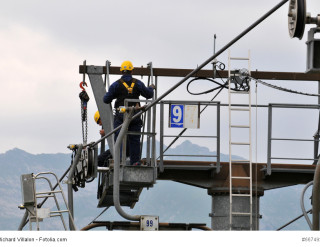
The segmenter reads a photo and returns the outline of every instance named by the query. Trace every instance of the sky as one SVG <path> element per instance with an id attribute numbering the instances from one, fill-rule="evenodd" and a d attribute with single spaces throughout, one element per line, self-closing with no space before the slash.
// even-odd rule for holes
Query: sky
<path id="1" fill-rule="evenodd" d="M 216 47 L 217 51 L 279 2 L 279 0 L 260 1 L 254 0 L 227 0 L 223 1 L 211 0 L 173 0 L 151 1 L 141 0 L 135 1 L 125 0 L 121 1 L 99 0 L 86 1 L 80 0 L 66 0 L 45 1 L 37 0 L 23 1 L 2 1 L 0 12 L 0 68 L 1 103 L 0 154 L 16 147 L 35 154 L 46 153 L 69 152 L 66 145 L 82 142 L 79 88 L 82 77 L 77 70 L 85 59 L 88 65 L 105 65 L 105 61 L 109 60 L 113 66 L 119 66 L 123 60 L 131 60 L 136 67 L 145 66 L 152 61 L 154 68 L 182 68 L 193 69 L 211 56 L 213 52 L 213 35 L 217 34 Z M 306 34 L 311 26 L 307 26 L 303 40 L 289 38 L 287 23 L 288 2 L 276 12 L 233 46 L 229 49 L 236 56 L 242 56 L 251 51 L 251 70 L 270 71 L 306 72 Z M 290 95 L 260 86 L 258 92 L 258 103 L 265 104 L 272 102 L 317 104 L 317 99 L 304 96 Z M 97 109 L 90 87 L 87 90 L 91 99 L 88 106 L 88 141 L 99 140 L 98 127 L 93 120 L 93 115 Z M 309 121 L 297 124 L 296 129 L 288 129 L 286 124 L 275 131 L 290 133 L 305 130 L 314 132 L 317 125 L 317 115 L 314 111 Z M 211 100 L 213 94 L 197 97 L 190 96 L 183 85 L 165 99 Z M 314 93 L 318 84 L 311 82 L 275 82 L 279 85 Z M 159 78 L 158 96 L 180 80 L 179 78 Z M 265 118 L 261 117 L 257 132 L 261 133 L 261 153 L 265 152 L 265 135 L 266 131 Z M 307 10 L 314 16 L 320 12 L 319 0 L 307 0 Z M 227 65 L 227 51 L 217 58 Z M 217 100 L 226 103 L 226 93 L 222 93 Z M 207 90 L 211 85 L 204 83 L 196 87 Z M 211 124 L 202 123 L 204 132 Z M 223 143 L 223 151 L 227 152 L 227 146 Z M 111 76 L 113 82 L 118 76 Z M 290 115 L 297 116 L 295 111 Z M 308 114 L 303 119 L 310 118 Z M 223 126 L 221 131 L 227 131 Z"/>

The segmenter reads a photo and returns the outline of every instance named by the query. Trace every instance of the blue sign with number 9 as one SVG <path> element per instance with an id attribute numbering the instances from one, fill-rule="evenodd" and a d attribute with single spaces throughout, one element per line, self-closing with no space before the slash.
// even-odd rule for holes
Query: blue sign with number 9
<path id="1" fill-rule="evenodd" d="M 181 128 L 183 128 L 183 124 L 184 116 L 183 117 L 184 111 L 184 105 L 171 105 L 170 114 L 170 127 Z"/>

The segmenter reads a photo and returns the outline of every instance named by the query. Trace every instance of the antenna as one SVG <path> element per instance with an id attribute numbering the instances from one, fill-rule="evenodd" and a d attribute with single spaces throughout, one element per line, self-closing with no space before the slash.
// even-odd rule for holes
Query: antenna
<path id="1" fill-rule="evenodd" d="M 213 59 L 212 63 L 213 67 L 213 74 L 214 72 L 213 76 L 213 79 L 217 78 L 216 77 L 216 69 L 217 59 L 215 59 L 217 58 Z M 214 34 L 214 41 L 213 50 L 213 54 L 217 53 L 216 52 L 216 34 Z"/>

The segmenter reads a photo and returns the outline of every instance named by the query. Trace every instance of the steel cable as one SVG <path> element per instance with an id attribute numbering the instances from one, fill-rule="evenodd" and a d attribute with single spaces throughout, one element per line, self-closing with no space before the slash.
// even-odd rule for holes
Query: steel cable
<path id="1" fill-rule="evenodd" d="M 247 77 L 249 78 L 256 81 L 261 84 L 268 87 L 282 91 L 284 91 L 290 93 L 298 94 L 307 96 L 311 96 L 320 97 L 320 94 L 313 94 L 302 92 L 297 91 L 274 85 L 271 84 L 260 80 L 261 79 L 256 79 L 252 77 Z"/>

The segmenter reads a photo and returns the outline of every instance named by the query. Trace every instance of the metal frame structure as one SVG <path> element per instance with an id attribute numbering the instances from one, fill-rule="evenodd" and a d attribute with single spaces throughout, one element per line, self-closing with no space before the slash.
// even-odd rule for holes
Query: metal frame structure
<path id="1" fill-rule="evenodd" d="M 39 222 L 45 218 L 56 217 L 60 217 L 63 226 L 66 231 L 67 227 L 64 220 L 63 213 L 68 213 L 69 217 L 70 224 L 72 224 L 72 229 L 76 230 L 72 214 L 69 209 L 67 201 L 59 181 L 57 177 L 54 173 L 50 172 L 42 172 L 37 174 L 26 174 L 21 176 L 22 184 L 22 190 L 24 193 L 24 203 L 21 208 L 25 209 L 28 216 L 29 225 L 29 229 L 32 230 L 32 222 L 36 223 L 37 228 L 38 232 L 40 230 L 40 226 Z M 38 203 L 38 199 L 40 199 L 43 198 L 46 200 L 53 197 L 55 205 L 57 209 L 56 211 L 52 211 L 48 208 L 43 208 Z M 45 180 L 48 183 L 50 190 L 37 192 L 36 180 L 40 180 L 41 179 Z M 56 194 L 60 193 L 66 208 L 65 210 L 62 210 L 59 204 Z M 51 181 L 46 175 L 52 175 L 56 179 L 57 185 L 53 187 Z M 22 218 L 25 222 L 21 223 L 26 223 L 26 218 Z M 58 191 L 55 187 L 59 187 Z M 24 227 L 21 224 L 20 227 Z"/>
<path id="2" fill-rule="evenodd" d="M 226 197 L 225 199 L 223 195 L 221 197 L 221 191 L 225 191 L 222 185 L 226 182 L 224 176 L 226 169 L 225 165 L 220 173 L 220 162 L 201 165 L 199 162 L 189 166 L 187 161 L 176 162 L 163 159 L 163 155 L 161 151 L 162 157 L 162 162 L 159 162 L 159 170 L 158 179 L 168 179 L 208 189 L 208 193 L 212 196 L 213 200 L 212 219 L 212 229 L 226 229 L 221 221 L 217 223 L 216 219 L 223 219 L 219 215 L 215 213 L 216 208 L 224 205 Z M 259 191 L 254 193 L 256 197 L 263 195 L 264 189 L 268 189 L 291 185 L 297 183 L 297 177 L 301 177 L 303 181 L 309 181 L 310 175 L 313 174 L 314 167 L 306 166 L 301 167 L 297 166 L 291 167 L 291 165 L 286 166 L 285 164 L 272 164 L 273 176 L 268 176 L 267 170 L 272 168 L 266 165 L 266 170 L 262 163 L 260 170 L 258 179 Z M 317 74 L 289 73 L 277 72 L 259 72 L 252 72 L 252 76 L 256 76 L 262 79 L 275 79 L 286 80 L 290 79 L 299 80 L 320 80 L 320 76 Z M 151 73 L 149 68 L 135 68 L 135 75 L 150 76 L 151 74 L 159 76 L 162 72 L 162 75 L 180 76 L 188 72 L 188 70 L 170 69 L 158 69 L 154 68 Z M 160 116 L 163 116 L 163 104 L 167 101 L 159 101 L 159 99 L 152 102 L 146 102 L 147 104 L 145 108 L 148 112 L 151 108 L 156 109 L 155 104 L 160 103 Z M 212 70 L 206 71 L 199 70 L 194 76 L 205 74 L 212 76 Z M 208 180 L 204 179 L 201 174 L 205 174 L 209 171 L 211 179 L 214 177 L 216 182 Z M 283 181 L 278 181 L 278 174 L 283 174 L 288 173 L 287 179 Z M 259 217 L 259 203 L 254 205 L 255 211 L 255 217 Z M 251 228 L 255 230 L 258 229 L 258 223 L 254 223 Z M 107 69 L 111 72 L 117 70 L 117 67 L 111 67 Z M 88 70 L 84 67 L 80 66 L 80 72 L 84 72 Z M 161 119 L 160 124 L 160 130 L 163 129 L 163 122 Z M 192 171 L 193 176 L 189 178 L 188 171 Z M 219 109 L 219 113 L 217 117 L 220 123 L 220 106 Z M 221 74 L 228 78 L 222 70 L 220 74 Z M 240 186 L 243 190 L 243 185 L 239 184 L 234 186 Z M 160 133 L 160 138 L 163 138 L 163 133 Z M 104 66 L 99 70 L 105 71 Z M 193 72 L 190 72 L 186 77 L 190 76 Z M 262 179 L 267 175 L 267 180 Z M 95 144 L 99 143 L 103 140 L 99 140 Z M 229 106 L 222 104 L 218 104 L 222 106 Z M 264 108 L 269 106 L 260 106 Z M 201 178 L 198 178 L 197 172 Z M 241 107 L 245 105 L 237 105 Z M 164 97 L 161 95 L 160 99 Z M 244 162 L 242 165 L 246 165 Z M 118 74 L 119 72 L 114 73 Z"/>
<path id="3" fill-rule="evenodd" d="M 318 148 L 319 144 L 319 135 L 314 135 L 314 139 L 309 139 L 287 138 L 274 138 L 272 134 L 272 129 L 273 109 L 276 108 L 280 108 L 309 109 L 315 109 L 320 110 L 320 105 L 314 105 L 308 104 L 310 105 L 294 104 L 277 104 L 273 103 L 268 105 L 268 135 L 267 158 L 267 175 L 271 175 L 272 171 L 272 160 L 306 160 L 313 161 L 313 165 L 314 163 L 315 165 L 319 158 L 318 154 L 319 154 Z M 314 142 L 314 157 L 312 158 L 302 158 L 280 157 L 273 157 L 272 154 L 272 142 L 275 141 L 286 141 L 309 142 Z M 318 128 L 317 132 L 315 133 L 319 133 L 320 129 Z"/>
<path id="4" fill-rule="evenodd" d="M 106 116 L 101 116 L 103 126 L 108 134 L 94 143 L 87 144 L 91 146 L 96 146 L 107 138 L 110 148 L 115 159 L 113 181 L 113 200 L 118 212 L 125 218 L 137 221 L 141 220 L 140 216 L 126 214 L 121 208 L 121 203 L 119 197 L 120 186 L 119 175 L 125 171 L 121 170 L 121 166 L 125 167 L 121 162 L 119 157 L 120 149 L 120 143 L 122 136 L 125 136 L 126 129 L 131 120 L 141 116 L 143 112 L 129 116 L 122 126 L 115 129 L 112 128 L 112 114 L 111 109 L 103 103 L 101 98 L 105 92 L 105 88 L 106 84 L 103 84 L 102 75 L 105 74 L 105 83 L 109 74 L 119 74 L 118 67 L 111 67 L 108 61 L 105 66 L 88 66 L 85 64 L 80 67 L 80 74 L 88 74 L 94 91 L 98 108 L 101 114 Z M 229 188 L 225 187 L 229 172 L 229 163 L 220 162 L 219 167 L 221 168 L 219 173 L 213 172 L 217 170 L 214 162 L 189 162 L 185 161 L 179 162 L 163 160 L 161 173 L 159 173 L 157 178 L 171 180 L 196 186 L 208 189 L 208 192 L 213 198 L 218 199 L 226 196 Z M 168 95 L 191 77 L 200 76 L 209 71 L 201 71 L 204 67 L 213 61 L 221 54 L 287 2 L 289 0 L 283 0 L 246 29 L 233 39 L 217 52 L 206 60 L 194 70 L 154 69 L 149 63 L 147 68 L 135 68 L 135 75 L 161 76 L 175 76 L 183 78 L 159 97 L 145 106 L 144 111 L 152 109 Z M 284 178 L 276 172 L 272 172 L 269 176 L 265 173 L 268 168 L 264 168 L 265 164 L 256 164 L 256 168 L 260 167 L 256 179 L 260 189 L 256 191 L 256 196 L 261 196 L 264 189 L 268 189 L 295 184 L 300 182 L 304 183 L 310 181 L 314 172 L 314 166 L 306 166 L 302 165 L 293 167 L 287 164 L 272 164 L 272 170 L 277 169 L 285 169 L 282 174 L 291 174 Z M 296 80 L 309 80 L 320 81 L 320 73 L 311 75 L 312 74 L 297 73 L 253 72 L 251 76 L 263 79 Z M 119 138 L 113 151 L 113 141 L 112 134 L 120 130 Z M 240 183 L 236 185 L 240 194 L 248 189 Z M 222 215 L 215 215 L 213 206 L 212 213 L 212 217 L 225 217 Z M 243 166 L 248 164 L 243 164 L 239 168 L 242 172 L 247 169 Z M 219 225 L 216 229 L 225 229 L 223 225 Z M 221 76 L 228 77 L 225 72 L 221 72 Z M 212 77 L 212 70 L 207 77 Z M 252 228 L 258 230 L 258 225 Z M 226 201 L 223 198 L 221 205 Z M 154 159 L 154 149 L 152 153 Z M 131 114 L 132 110 L 128 109 Z M 75 168 L 72 166 L 71 171 Z M 73 181 L 69 181 L 71 185 Z"/>
<path id="5" fill-rule="evenodd" d="M 164 167 L 164 156 L 171 156 L 194 157 L 199 157 L 216 158 L 215 162 L 216 164 L 216 172 L 220 172 L 220 102 L 206 101 L 178 101 L 161 101 L 160 104 L 160 142 L 159 171 L 163 173 Z M 216 107 L 216 131 L 215 135 L 198 136 L 196 135 L 187 135 L 189 136 L 178 134 L 180 135 L 166 135 L 164 129 L 164 105 L 170 105 L 173 104 L 183 104 L 205 106 L 211 106 Z M 169 154 L 165 154 L 164 145 L 164 137 L 174 138 L 178 138 L 182 137 L 193 138 L 216 139 L 216 149 L 217 155 L 193 155 L 187 154 L 183 155 Z"/>

